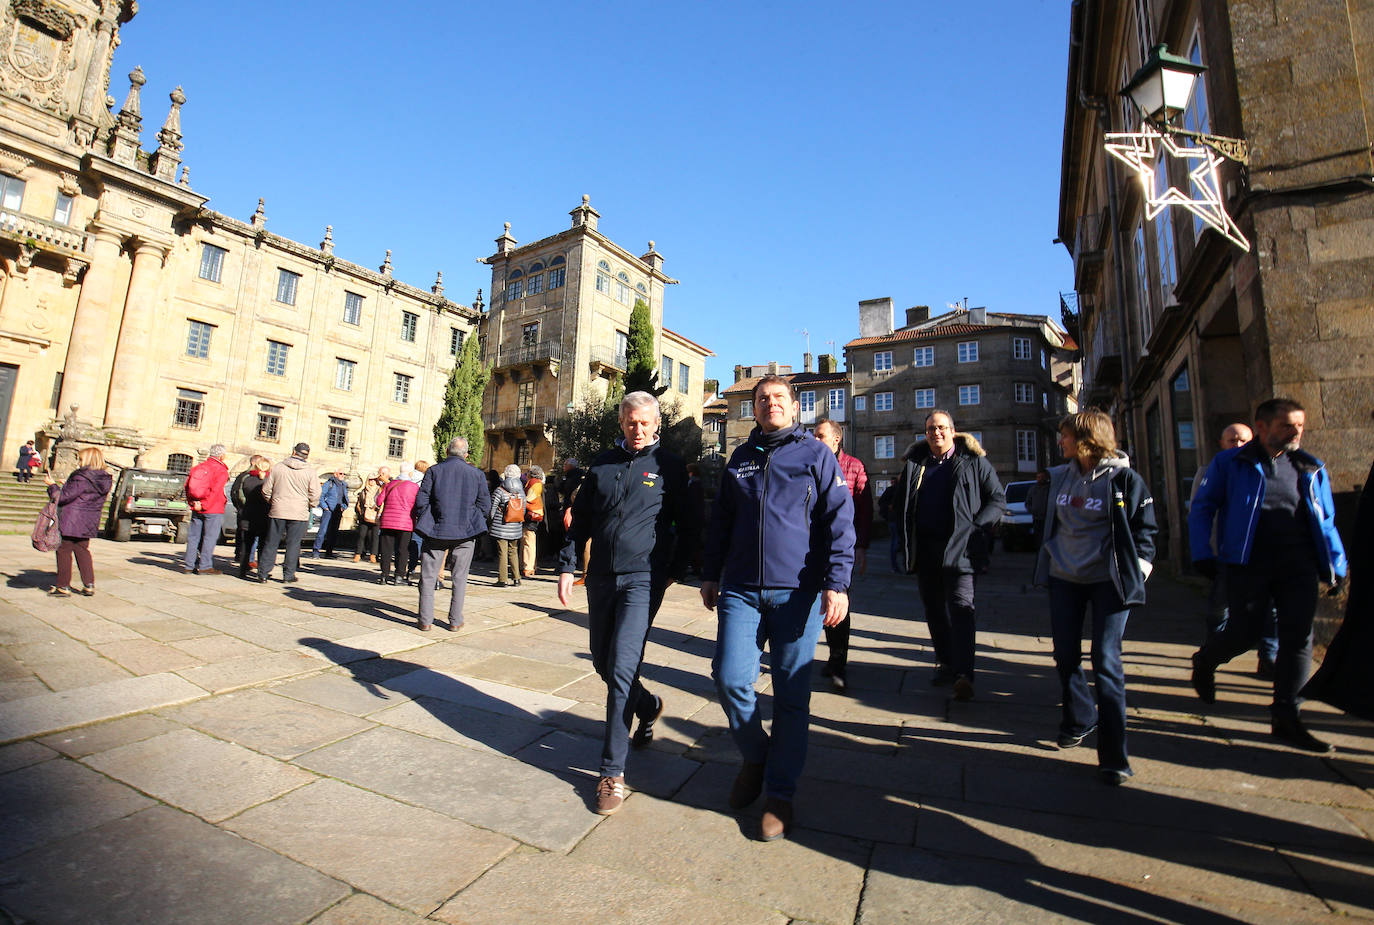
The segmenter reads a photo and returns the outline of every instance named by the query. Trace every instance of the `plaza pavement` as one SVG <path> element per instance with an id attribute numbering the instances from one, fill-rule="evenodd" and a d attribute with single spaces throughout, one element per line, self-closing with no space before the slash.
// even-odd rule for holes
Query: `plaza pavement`
<path id="1" fill-rule="evenodd" d="M 1126 649 L 1134 780 L 1118 790 L 1097 783 L 1093 748 L 1055 749 L 1058 690 L 1051 665 L 1044 594 L 1024 587 L 1030 556 L 1002 554 L 980 586 L 978 697 L 964 704 L 927 685 L 932 661 L 912 582 L 875 567 L 856 586 L 850 694 L 836 695 L 817 677 L 810 751 L 792 838 L 767 845 L 751 839 L 760 808 L 735 816 L 724 805 L 737 760 L 708 676 L 716 626 L 692 587 L 671 588 L 646 651 L 646 683 L 668 701 L 652 748 L 631 754 L 628 801 L 615 817 L 592 813 L 604 689 L 590 667 L 583 614 L 561 610 L 548 575 L 500 590 L 480 563 L 469 588 L 467 624 L 458 634 L 414 628 L 415 588 L 377 586 L 374 566 L 305 559 L 298 585 L 179 574 L 173 545 L 93 541 L 100 590 L 94 598 L 49 599 L 53 556 L 32 551 L 25 536 L 1 536 L 0 561 L 0 922 L 103 923 L 608 923 L 1319 922 L 1374 919 L 1374 743 L 1370 726 L 1317 704 L 1306 711 L 1312 728 L 1340 749 L 1325 759 L 1283 748 L 1267 736 L 1267 698 L 1248 654 L 1219 674 L 1220 702 L 1206 709 L 1193 696 L 1186 673 L 1200 623 L 1200 591 L 1157 577 L 1149 606 L 1132 617 Z"/>

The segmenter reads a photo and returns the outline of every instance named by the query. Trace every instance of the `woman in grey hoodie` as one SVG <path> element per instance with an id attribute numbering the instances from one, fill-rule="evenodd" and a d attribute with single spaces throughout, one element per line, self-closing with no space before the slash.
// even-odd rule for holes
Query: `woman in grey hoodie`
<path id="1" fill-rule="evenodd" d="M 526 496 L 520 481 L 521 471 L 519 465 L 511 464 L 503 469 L 501 485 L 492 493 L 492 506 L 489 516 L 489 534 L 497 543 L 497 587 L 520 584 L 519 549 L 523 531 L 523 515 L 514 522 L 506 522 L 507 504 L 513 498 L 519 499 L 522 507 Z M 507 567 L 511 576 L 508 582 L 507 577 Z"/>
<path id="2" fill-rule="evenodd" d="M 1062 713 L 1058 744 L 1061 749 L 1076 747 L 1097 730 L 1099 776 L 1107 785 L 1122 785 L 1131 774 L 1126 747 L 1126 705 L 1121 646 L 1130 609 L 1145 603 L 1144 586 L 1152 566 L 1156 528 L 1152 499 L 1143 479 L 1130 467 L 1126 455 L 1117 451 L 1112 420 L 1102 411 L 1090 410 L 1067 416 L 1060 425 L 1060 447 L 1068 463 L 1051 470 L 1049 503 L 1045 523 L 1045 539 L 1037 562 L 1036 583 L 1049 585 L 1054 657 L 1062 688 Z M 1092 606 L 1091 645 L 1095 698 L 1091 694 L 1081 665 L 1083 625 L 1088 607 Z"/>

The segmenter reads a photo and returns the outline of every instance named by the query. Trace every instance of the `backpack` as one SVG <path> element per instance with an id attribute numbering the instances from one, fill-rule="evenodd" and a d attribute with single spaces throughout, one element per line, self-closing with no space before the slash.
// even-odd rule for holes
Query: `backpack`
<path id="1" fill-rule="evenodd" d="M 46 552 L 53 552 L 63 543 L 58 523 L 58 507 L 55 501 L 50 500 L 42 508 L 35 522 L 31 535 L 31 541 L 34 548 L 39 551 Z"/>
<path id="2" fill-rule="evenodd" d="M 507 500 L 503 519 L 505 523 L 523 523 L 525 515 L 525 502 L 523 498 L 512 495 Z"/>

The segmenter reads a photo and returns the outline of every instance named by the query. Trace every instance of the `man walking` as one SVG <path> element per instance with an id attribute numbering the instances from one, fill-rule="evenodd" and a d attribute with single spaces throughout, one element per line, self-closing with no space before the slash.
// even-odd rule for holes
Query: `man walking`
<path id="1" fill-rule="evenodd" d="M 296 582 L 301 542 L 307 528 L 311 508 L 319 501 L 321 488 L 314 468 L 307 463 L 310 447 L 302 441 L 294 446 L 292 455 L 272 468 L 263 484 L 262 495 L 269 504 L 270 521 L 266 537 L 259 554 L 258 582 L 266 583 L 275 565 L 278 546 L 284 536 L 286 543 L 283 566 L 283 582 Z"/>
<path id="2" fill-rule="evenodd" d="M 703 605 L 718 612 L 718 636 L 712 671 L 732 735 L 744 761 L 728 798 L 731 809 L 740 810 L 753 803 L 766 787 L 767 797 L 760 825 L 761 840 L 780 839 L 791 827 L 796 786 L 805 762 L 809 725 L 810 669 L 822 623 L 832 627 L 845 619 L 854 553 L 853 501 L 834 454 L 795 422 L 800 407 L 790 382 L 771 374 L 756 382 L 753 393 L 755 428 L 731 456 L 721 482 L 707 536 L 701 591 Z M 765 642 L 769 648 L 773 698 L 771 733 L 764 733 L 754 687 Z"/>
<path id="3" fill-rule="evenodd" d="M 815 427 L 814 435 L 834 453 L 854 504 L 855 545 L 854 550 L 854 573 L 861 576 L 865 572 L 873 512 L 873 500 L 866 471 L 861 461 L 842 451 L 843 434 L 842 427 L 828 418 Z M 829 656 L 822 675 L 830 678 L 832 689 L 843 692 L 847 686 L 847 662 L 851 624 L 851 616 L 847 616 L 835 626 L 825 626 L 824 630 Z"/>
<path id="4" fill-rule="evenodd" d="M 585 575 L 593 666 L 607 685 L 606 724 L 595 811 L 606 816 L 620 809 L 625 797 L 624 775 L 632 718 L 639 717 L 633 744 L 640 748 L 652 740 L 654 724 L 664 710 L 663 699 L 646 691 L 639 677 L 648 631 L 668 585 L 683 577 L 691 557 L 694 528 L 686 501 L 686 471 L 682 460 L 659 444 L 660 414 L 657 398 L 645 391 L 634 391 L 622 398 L 618 415 L 624 439 L 592 460 L 573 503 L 571 522 L 559 558 L 558 596 L 564 607 L 569 606 L 578 545 L 590 540 L 592 551 Z"/>
<path id="5" fill-rule="evenodd" d="M 428 631 L 433 624 L 435 591 L 446 558 L 451 551 L 453 556 L 451 596 L 448 611 L 448 630 L 455 631 L 462 626 L 467 579 L 477 536 L 484 532 L 491 501 L 484 474 L 467 462 L 468 440 L 457 436 L 449 443 L 446 460 L 426 469 L 413 509 L 415 530 L 423 539 L 421 558 L 418 624 L 421 631 Z"/>
<path id="6" fill-rule="evenodd" d="M 1215 669 L 1256 645 L 1269 623 L 1271 608 L 1277 612 L 1278 648 L 1274 671 L 1271 732 L 1279 740 L 1312 753 L 1329 753 L 1333 747 L 1312 735 L 1299 720 L 1300 693 L 1310 670 L 1313 625 L 1319 582 L 1327 582 L 1335 593 L 1347 570 L 1346 555 L 1334 523 L 1334 506 L 1328 474 L 1321 460 L 1299 449 L 1306 419 L 1302 406 L 1292 399 L 1276 398 L 1260 403 L 1255 414 L 1254 439 L 1242 446 L 1219 453 L 1210 464 L 1194 498 L 1189 515 L 1189 534 L 1195 570 L 1208 577 L 1225 576 L 1228 611 L 1225 626 L 1193 656 L 1192 684 L 1203 703 L 1216 702 Z"/>
<path id="7" fill-rule="evenodd" d="M 228 470 L 223 460 L 227 449 L 221 444 L 215 444 L 210 447 L 207 459 L 190 470 L 185 487 L 187 500 L 192 512 L 188 527 L 187 545 L 184 556 L 184 570 L 197 574 L 221 574 L 214 566 L 213 551 L 221 536 L 221 527 L 226 504 L 224 488 L 228 480 Z"/>
<path id="8" fill-rule="evenodd" d="M 998 521 L 1006 508 L 1003 489 L 979 442 L 970 434 L 957 433 L 950 413 L 938 409 L 926 416 L 925 441 L 916 443 L 907 451 L 895 494 L 894 520 L 903 530 L 903 569 L 915 574 L 937 663 L 931 684 L 938 686 L 952 682 L 955 699 L 963 701 L 973 698 L 976 634 L 973 567 L 967 552 L 972 535 Z"/>
<path id="9" fill-rule="evenodd" d="M 322 548 L 326 557 L 333 558 L 337 534 L 340 526 L 342 515 L 348 503 L 346 473 L 341 469 L 332 473 L 321 488 L 319 504 L 322 512 L 312 550 L 312 557 L 319 559 Z"/>

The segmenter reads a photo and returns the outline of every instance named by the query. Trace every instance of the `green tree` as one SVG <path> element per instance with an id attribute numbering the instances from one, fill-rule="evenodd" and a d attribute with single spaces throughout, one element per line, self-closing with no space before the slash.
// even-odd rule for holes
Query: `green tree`
<path id="1" fill-rule="evenodd" d="M 618 405 L 624 391 L 618 376 L 610 384 L 607 395 L 603 397 L 589 389 L 578 404 L 564 417 L 555 420 L 550 425 L 552 441 L 558 460 L 575 457 L 585 464 L 598 453 L 612 446 L 620 433 L 618 418 Z"/>
<path id="2" fill-rule="evenodd" d="M 667 389 L 667 385 L 659 387 L 654 346 L 655 334 L 648 305 L 641 299 L 636 299 L 631 313 L 627 337 L 627 369 L 623 388 L 626 392 L 645 391 L 660 397 Z"/>
<path id="3" fill-rule="evenodd" d="M 446 387 L 444 406 L 433 428 L 435 459 L 446 459 L 449 442 L 456 437 L 465 437 L 469 445 L 468 459 L 479 465 L 484 453 L 484 428 L 482 418 L 483 394 L 490 376 L 490 370 L 482 363 L 478 338 L 469 336 L 465 341 Z"/>

